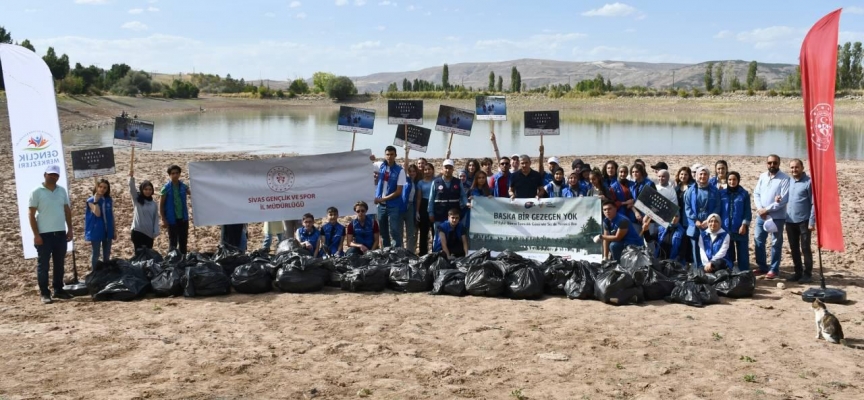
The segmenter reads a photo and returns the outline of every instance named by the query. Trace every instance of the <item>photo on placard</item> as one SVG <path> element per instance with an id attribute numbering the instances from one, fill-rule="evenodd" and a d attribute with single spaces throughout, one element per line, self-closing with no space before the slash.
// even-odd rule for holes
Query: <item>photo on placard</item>
<path id="1" fill-rule="evenodd" d="M 526 111 L 524 114 L 524 131 L 526 136 L 551 135 L 559 135 L 560 133 L 559 111 Z"/>
<path id="2" fill-rule="evenodd" d="M 413 125 L 407 125 L 407 136 L 409 149 L 421 152 L 426 153 L 431 135 L 431 129 Z M 406 129 L 404 124 L 397 127 L 397 129 L 393 145 L 398 148 L 404 147 L 404 139 L 406 135 Z"/>
<path id="3" fill-rule="evenodd" d="M 154 130 L 154 122 L 121 117 L 116 117 L 115 122 L 114 137 L 113 144 L 116 146 L 130 147 L 151 150 L 152 146 Z"/>
<path id="4" fill-rule="evenodd" d="M 113 147 L 100 148 L 81 150 L 71 152 L 73 175 L 75 179 L 81 179 L 99 176 L 110 175 L 115 174 L 115 163 Z"/>
<path id="5" fill-rule="evenodd" d="M 388 124 L 394 125 L 409 124 L 423 124 L 423 100 L 388 100 Z"/>
<path id="6" fill-rule="evenodd" d="M 646 185 L 641 191 L 634 206 L 644 214 L 650 216 L 652 220 L 667 227 L 671 224 L 675 216 L 679 215 L 679 207 L 674 203 L 656 191 L 653 187 Z"/>
<path id="7" fill-rule="evenodd" d="M 476 120 L 507 120 L 507 113 L 506 100 L 505 96 L 477 96 L 475 99 L 475 104 Z"/>
<path id="8" fill-rule="evenodd" d="M 435 130 L 447 133 L 452 133 L 460 135 L 469 136 L 473 125 L 474 115 L 470 110 L 461 109 L 445 105 L 441 105 L 436 123 Z"/>
<path id="9" fill-rule="evenodd" d="M 369 135 L 373 134 L 373 130 L 375 118 L 375 111 L 371 109 L 367 109 L 345 106 L 341 106 L 338 117 L 337 126 L 337 131 L 355 132 Z"/>

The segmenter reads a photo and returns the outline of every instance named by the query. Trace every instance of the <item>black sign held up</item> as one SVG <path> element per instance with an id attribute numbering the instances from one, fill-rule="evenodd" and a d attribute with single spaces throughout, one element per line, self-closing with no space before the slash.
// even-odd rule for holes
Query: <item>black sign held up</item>
<path id="1" fill-rule="evenodd" d="M 447 133 L 452 133 L 465 136 L 470 136 L 474 118 L 474 113 L 469 110 L 462 109 L 441 105 L 439 109 L 439 114 L 436 123 L 435 130 Z"/>
<path id="2" fill-rule="evenodd" d="M 422 124 L 423 112 L 423 100 L 388 100 L 388 124 Z"/>
<path id="3" fill-rule="evenodd" d="M 407 125 L 408 148 L 425 153 L 426 154 L 431 134 L 431 129 L 413 125 Z M 397 128 L 393 146 L 400 147 L 404 147 L 404 140 L 406 132 L 405 125 L 401 125 Z"/>
<path id="4" fill-rule="evenodd" d="M 652 220 L 661 224 L 667 227 L 672 223 L 673 218 L 679 214 L 679 207 L 664 196 L 656 191 L 653 187 L 646 185 L 641 191 L 634 206 L 645 215 L 650 216 Z"/>
<path id="5" fill-rule="evenodd" d="M 113 147 L 100 148 L 81 150 L 71 152 L 73 172 L 76 179 L 82 179 L 99 176 L 115 174 L 115 163 Z"/>
<path id="6" fill-rule="evenodd" d="M 524 114 L 524 131 L 526 136 L 553 135 L 560 135 L 559 120 L 559 111 L 526 111 Z"/>

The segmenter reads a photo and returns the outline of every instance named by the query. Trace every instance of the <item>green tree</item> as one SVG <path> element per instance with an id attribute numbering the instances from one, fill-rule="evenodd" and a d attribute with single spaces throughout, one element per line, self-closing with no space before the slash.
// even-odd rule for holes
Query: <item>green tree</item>
<path id="1" fill-rule="evenodd" d="M 0 26 L 0 43 L 9 44 L 13 43 L 12 39 L 11 32 L 7 31 L 4 26 Z M 3 78 L 2 68 L 2 64 L 0 64 L 0 89 L 5 89 Z"/>
<path id="2" fill-rule="evenodd" d="M 757 76 L 757 72 L 758 66 L 755 60 L 749 63 L 747 76 L 746 81 L 746 87 L 749 89 L 754 89 L 754 84 Z"/>
<path id="3" fill-rule="evenodd" d="M 110 69 L 106 74 L 104 87 L 109 88 L 113 87 L 118 81 L 124 77 L 131 71 L 131 67 L 126 64 L 113 64 Z"/>
<path id="4" fill-rule="evenodd" d="M 75 68 L 69 73 L 73 76 L 80 78 L 83 84 L 83 93 L 85 93 L 92 87 L 97 86 L 102 75 L 103 71 L 94 65 L 84 68 L 80 63 L 76 63 Z"/>
<path id="5" fill-rule="evenodd" d="M 24 41 L 20 43 L 20 46 L 24 47 L 34 52 L 35 54 L 35 48 L 29 40 L 30 39 L 25 39 Z"/>
<path id="6" fill-rule="evenodd" d="M 852 88 L 852 82 L 851 69 L 852 59 L 851 42 L 846 42 L 838 53 L 839 63 L 838 67 L 839 81 L 837 81 L 837 87 L 843 89 Z"/>
<path id="7" fill-rule="evenodd" d="M 514 94 L 517 90 L 518 76 L 517 77 L 518 71 L 517 69 L 514 65 L 511 69 L 511 81 L 510 92 L 514 92 Z"/>
<path id="8" fill-rule="evenodd" d="M 723 69 L 722 64 L 718 63 L 716 66 L 715 71 L 715 84 L 714 86 L 721 91 L 723 90 L 723 83 L 724 73 Z"/>
<path id="9" fill-rule="evenodd" d="M 306 81 L 301 78 L 299 78 L 292 81 L 288 89 L 290 93 L 299 94 L 305 94 L 309 92 L 309 87 Z"/>
<path id="10" fill-rule="evenodd" d="M 389 93 L 394 92 L 398 92 L 398 87 L 396 83 L 394 82 L 388 86 L 387 91 Z M 403 83 L 404 85 L 404 81 L 403 80 Z M 407 79 L 405 80 L 406 82 L 407 80 Z"/>
<path id="11" fill-rule="evenodd" d="M 495 75 L 493 71 L 490 71 L 488 81 L 488 89 L 490 92 L 495 90 Z"/>
<path id="12" fill-rule="evenodd" d="M 68 55 L 64 54 L 60 57 L 57 57 L 56 53 L 53 47 L 49 47 L 47 52 L 43 59 L 49 68 L 50 71 L 55 80 L 61 80 L 67 76 L 70 70 Z"/>
<path id="13" fill-rule="evenodd" d="M 516 80 L 516 90 L 517 92 L 521 92 L 522 88 L 521 71 L 520 73 L 517 69 Z"/>
<path id="14" fill-rule="evenodd" d="M 75 95 L 82 94 L 86 93 L 86 89 L 84 80 L 80 77 L 70 74 L 63 79 L 58 81 L 56 87 L 57 92 L 71 94 Z"/>
<path id="15" fill-rule="evenodd" d="M 147 94 L 152 93 L 154 88 L 151 76 L 143 71 L 135 71 L 127 74 L 113 85 L 110 90 L 115 94 L 127 96 L 135 96 L 139 94 Z M 183 81 L 175 80 L 175 82 L 181 82 Z M 175 96 L 166 96 L 170 98 Z M 172 84 L 172 88 L 176 87 Z M 185 99 L 189 97 L 181 97 Z"/>
<path id="16" fill-rule="evenodd" d="M 588 218 L 585 224 L 582 228 L 580 235 L 585 236 L 594 236 L 600 233 L 602 233 L 602 229 L 600 225 L 596 219 L 592 216 Z"/>
<path id="17" fill-rule="evenodd" d="M 851 88 L 857 89 L 861 87 L 862 79 L 864 79 L 864 73 L 862 73 L 862 55 L 862 42 L 855 42 L 851 49 L 850 80 Z"/>
<path id="18" fill-rule="evenodd" d="M 412 83 L 407 78 L 403 78 L 402 87 L 402 91 L 407 92 L 413 91 L 412 90 Z"/>
<path id="19" fill-rule="evenodd" d="M 317 93 L 327 92 L 327 89 L 331 81 L 336 78 L 332 73 L 324 72 L 319 72 L 314 73 L 312 78 L 313 82 L 314 91 Z"/>
<path id="20" fill-rule="evenodd" d="M 784 80 L 779 86 L 781 90 L 790 91 L 801 91 L 801 83 L 800 66 L 796 66 L 795 72 L 788 74 Z"/>
<path id="21" fill-rule="evenodd" d="M 329 83 L 327 90 L 328 96 L 339 101 L 345 100 L 357 93 L 356 87 L 351 79 L 345 76 L 340 76 L 332 79 Z"/>
<path id="22" fill-rule="evenodd" d="M 713 89 L 714 85 L 713 74 L 714 66 L 714 62 L 709 62 L 706 67 L 704 75 L 704 83 L 706 91 L 709 92 Z"/>
<path id="23" fill-rule="evenodd" d="M 447 64 L 446 63 L 443 65 L 442 76 L 442 86 L 444 90 L 444 91 L 448 91 L 450 89 L 449 80 L 449 69 Z"/>
<path id="24" fill-rule="evenodd" d="M 498 77 L 497 86 L 497 91 L 499 92 L 503 92 L 503 80 L 502 76 L 499 75 Z"/>
<path id="25" fill-rule="evenodd" d="M 199 88 L 192 83 L 175 79 L 172 83 L 170 87 L 164 87 L 162 90 L 163 96 L 169 98 L 180 98 L 184 99 L 193 98 L 197 98 L 199 93 Z M 122 79 L 125 80 L 139 74 L 139 72 L 133 72 Z"/>

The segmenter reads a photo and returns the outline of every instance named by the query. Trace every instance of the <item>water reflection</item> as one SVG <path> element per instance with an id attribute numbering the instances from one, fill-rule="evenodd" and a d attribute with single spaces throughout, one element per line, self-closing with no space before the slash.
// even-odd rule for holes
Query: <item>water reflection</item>
<path id="1" fill-rule="evenodd" d="M 806 157 L 807 138 L 802 116 L 785 114 L 744 117 L 728 113 L 661 113 L 652 112 L 588 113 L 569 110 L 561 112 L 561 135 L 544 137 L 546 155 L 646 154 L 711 155 L 762 155 L 776 153 L 783 157 Z M 246 151 L 258 153 L 292 152 L 302 154 L 315 154 L 348 150 L 351 144 L 351 133 L 336 131 L 338 107 L 289 110 L 251 110 L 180 115 L 156 118 L 154 150 L 197 151 Z M 540 143 L 539 137 L 525 137 L 522 132 L 522 113 L 508 117 L 507 121 L 476 121 L 470 137 L 455 135 L 452 150 L 453 157 L 485 157 L 493 154 L 488 132 L 494 128 L 502 155 L 517 153 L 536 153 Z M 864 118 L 843 115 L 835 120 L 835 147 L 838 159 L 864 159 L 864 142 L 861 137 Z M 394 140 L 398 126 L 387 124 L 386 116 L 379 110 L 374 135 L 357 134 L 356 148 L 370 148 L 378 152 Z M 75 132 L 64 135 L 65 144 L 77 147 L 91 147 L 111 145 L 111 127 L 106 127 L 98 130 Z M 444 156 L 449 135 L 434 130 L 435 114 L 426 113 L 423 126 L 433 129 L 427 155 L 431 157 Z"/>

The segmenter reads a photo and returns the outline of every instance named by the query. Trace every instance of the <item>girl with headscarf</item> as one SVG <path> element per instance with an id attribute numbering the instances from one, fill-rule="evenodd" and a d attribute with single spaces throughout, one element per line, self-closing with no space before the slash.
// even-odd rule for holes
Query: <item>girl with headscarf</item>
<path id="1" fill-rule="evenodd" d="M 728 269 L 730 264 L 726 257 L 730 242 L 730 238 L 728 234 L 721 226 L 721 217 L 715 213 L 711 213 L 706 220 L 707 228 L 701 232 L 698 243 L 701 262 L 705 272 L 711 273 L 723 269 Z"/>

